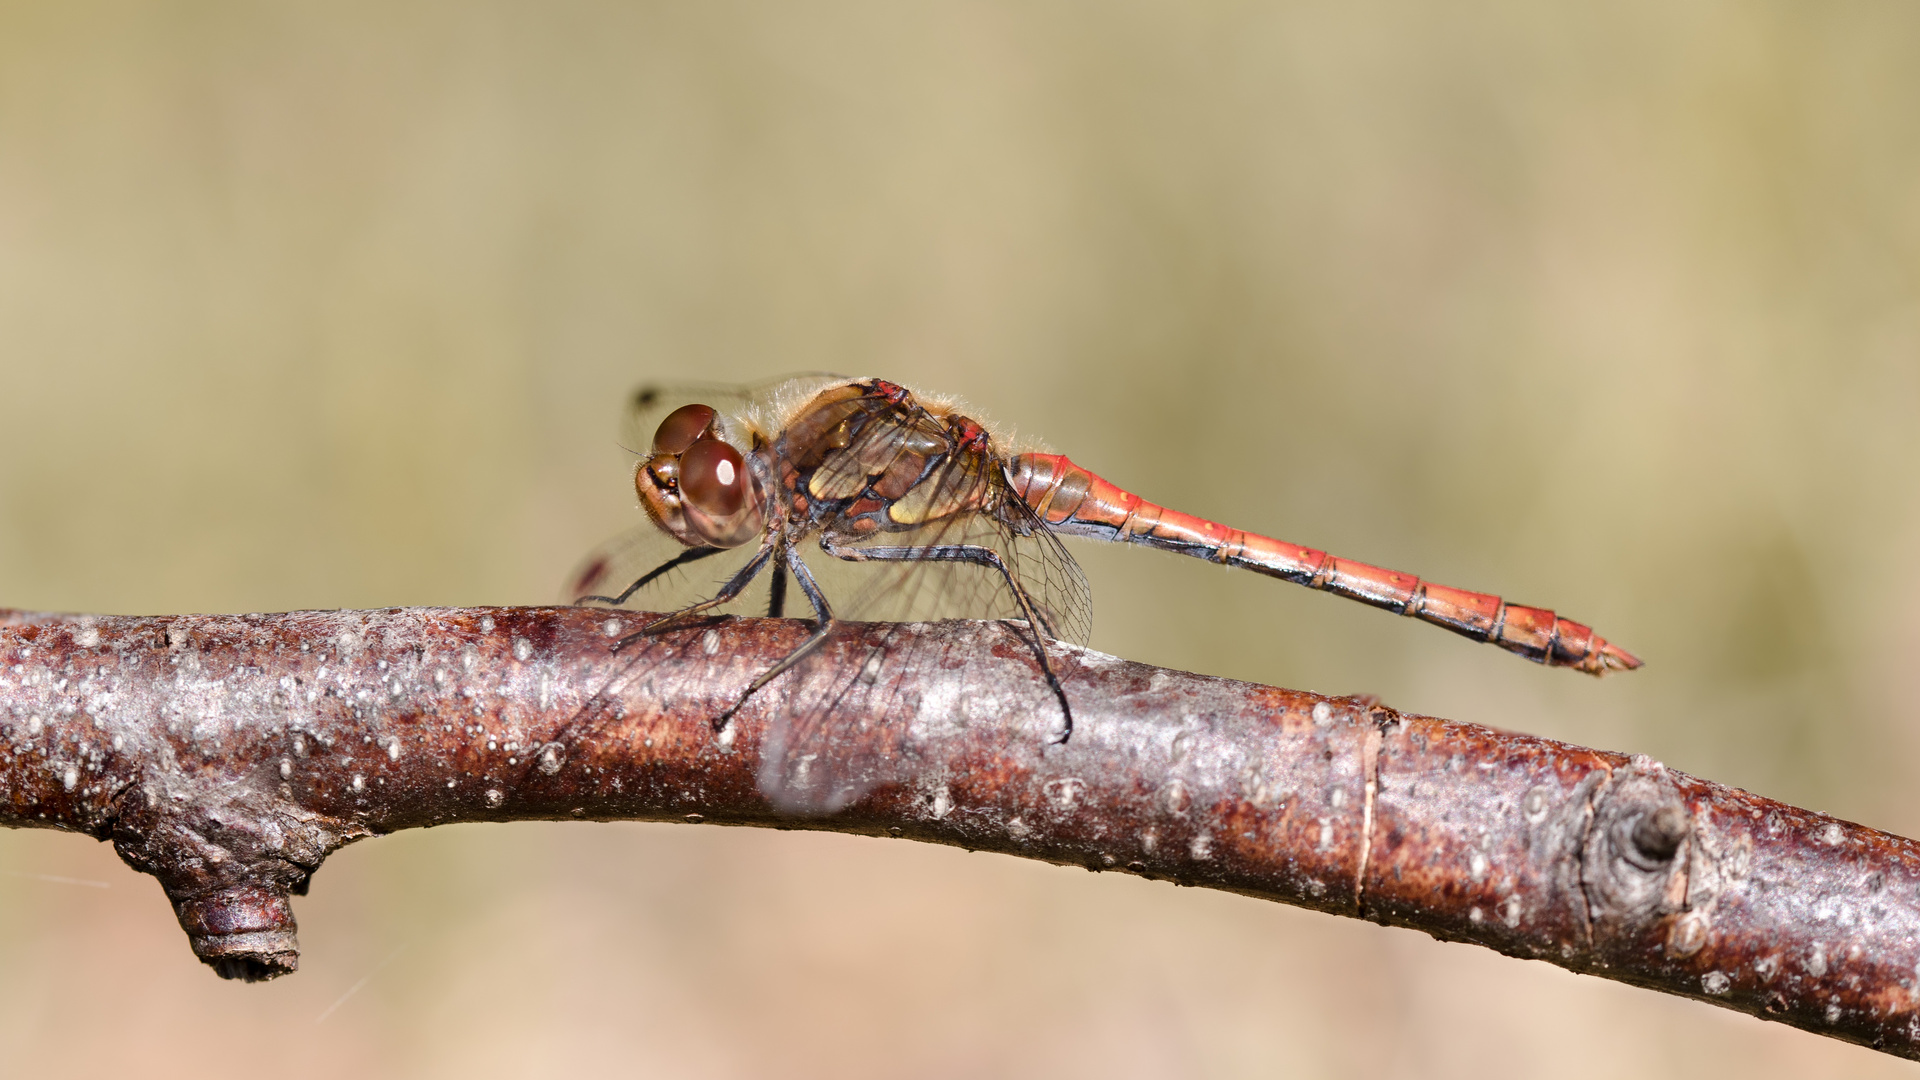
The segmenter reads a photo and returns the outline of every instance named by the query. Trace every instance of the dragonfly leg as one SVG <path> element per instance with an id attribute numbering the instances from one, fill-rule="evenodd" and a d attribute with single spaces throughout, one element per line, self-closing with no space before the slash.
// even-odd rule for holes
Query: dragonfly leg
<path id="1" fill-rule="evenodd" d="M 737 597 L 765 567 L 776 550 L 776 541 L 770 536 L 752 558 L 724 585 L 716 596 L 669 614 L 616 641 L 612 648 L 616 652 L 638 639 L 666 630 L 692 616 L 729 602 Z M 707 549 L 690 549 L 696 551 Z"/>
<path id="2" fill-rule="evenodd" d="M 622 605 L 640 589 L 672 570 L 720 553 L 725 549 L 713 547 L 700 547 L 686 550 L 637 579 L 617 596 L 594 595 L 581 597 L 574 602 L 576 606 L 595 601 L 603 602 L 615 606 Z"/>
<path id="3" fill-rule="evenodd" d="M 795 580 L 815 611 L 816 627 L 810 638 L 756 678 L 730 707 L 712 721 L 716 732 L 722 730 L 734 715 L 755 692 L 807 656 L 831 633 L 836 621 L 828 604 L 808 569 L 788 544 L 776 558 L 781 567 L 775 570 L 784 576 L 784 569 L 790 569 Z"/>
<path id="4" fill-rule="evenodd" d="M 1019 606 L 1027 622 L 1044 675 L 1062 705 L 1064 726 L 1054 744 L 1065 744 L 1072 734 L 1073 720 L 1067 697 L 1048 656 L 1043 635 L 1054 636 L 1053 627 L 1040 616 L 1025 588 L 1012 573 L 999 552 L 989 547 L 973 545 L 882 546 L 849 546 L 838 544 L 830 536 L 822 535 L 819 542 L 823 550 L 837 558 L 851 562 L 882 561 L 955 561 L 990 567 L 1000 574 Z"/>
<path id="5" fill-rule="evenodd" d="M 767 618 L 783 618 L 787 588 L 787 574 L 785 549 L 775 556 L 772 582 L 770 584 L 770 597 Z"/>

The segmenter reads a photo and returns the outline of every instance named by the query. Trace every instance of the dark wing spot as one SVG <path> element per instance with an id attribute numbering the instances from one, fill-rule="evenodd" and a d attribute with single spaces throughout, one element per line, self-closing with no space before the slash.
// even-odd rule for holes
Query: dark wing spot
<path id="1" fill-rule="evenodd" d="M 609 568 L 608 559 L 599 557 L 585 567 L 576 579 L 572 591 L 576 595 L 588 593 L 599 584 Z"/>

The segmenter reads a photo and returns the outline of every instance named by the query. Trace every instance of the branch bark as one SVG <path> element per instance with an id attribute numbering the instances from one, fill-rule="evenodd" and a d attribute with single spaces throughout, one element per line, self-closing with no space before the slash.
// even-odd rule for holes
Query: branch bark
<path id="1" fill-rule="evenodd" d="M 729 619 L 612 648 L 647 616 L 585 609 L 504 608 L 309 612 L 253 616 L 103 617 L 0 613 L 0 826 L 63 828 L 111 841 L 130 866 L 159 878 L 197 955 L 227 978 L 270 979 L 298 966 L 292 906 L 326 856 L 348 842 L 404 828 L 471 820 L 666 819 L 891 835 L 1222 889 L 1424 932 L 1754 1014 L 1920 1059 L 1920 844 L 1666 769 L 1656 762 L 1334 698 L 1159 669 L 1057 644 L 1050 655 L 1076 711 L 1073 739 L 1052 745 L 1060 711 L 1029 646 L 1000 623 L 848 624 L 825 643 L 821 660 L 750 701 L 720 733 L 709 723 L 754 676 L 806 637 L 806 623 Z M 821 763 L 796 748 L 788 702 L 833 700 L 833 726 L 804 734 L 856 784 L 839 812 L 796 818 L 763 793 Z"/>

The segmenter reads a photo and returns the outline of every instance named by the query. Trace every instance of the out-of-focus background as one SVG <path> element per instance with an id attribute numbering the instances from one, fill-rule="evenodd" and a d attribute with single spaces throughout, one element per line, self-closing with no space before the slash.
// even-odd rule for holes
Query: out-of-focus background
<path id="1" fill-rule="evenodd" d="M 616 431 L 623 392 L 641 378 L 752 380 L 800 368 L 872 373 L 947 392 L 1147 496 L 1236 525 L 1569 613 L 1648 659 L 1644 672 L 1596 683 L 1347 602 L 1156 553 L 1079 549 L 1096 593 L 1095 647 L 1142 661 L 1326 692 L 1374 692 L 1394 706 L 1655 756 L 1675 767 L 1912 836 L 1920 827 L 1920 14 L 1912 5 L 1253 3 L 462 3 L 0 3 L 0 605 L 132 613 L 550 602 L 579 554 L 638 519 Z M 1912 1076 L 1911 1066 L 1781 1027 L 1466 947 L 1243 898 L 925 846 L 837 836 L 627 823 L 456 827 L 374 840 L 334 855 L 298 907 L 305 953 L 299 975 L 259 987 L 222 983 L 193 959 L 157 888 L 92 841 L 55 833 L 0 834 L 0 1047 L 18 1075 L 561 1076 L 1476 1076 Z"/>

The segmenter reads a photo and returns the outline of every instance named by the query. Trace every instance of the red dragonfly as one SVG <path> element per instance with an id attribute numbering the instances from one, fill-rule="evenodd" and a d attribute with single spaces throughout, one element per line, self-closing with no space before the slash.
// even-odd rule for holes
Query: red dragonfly
<path id="1" fill-rule="evenodd" d="M 1544 663 L 1599 675 L 1640 667 L 1641 661 L 1577 623 L 1554 614 L 1232 528 L 1145 501 L 1057 454 L 1012 451 L 952 402 L 921 395 L 882 379 L 807 374 L 748 388 L 689 389 L 679 396 L 645 387 L 635 395 L 627 437 L 650 446 L 635 472 L 635 488 L 652 525 L 592 557 L 574 577 L 570 599 L 673 611 L 633 636 L 655 634 L 702 614 L 750 604 L 774 617 L 784 614 L 789 576 L 816 616 L 809 640 L 756 678 L 741 699 L 714 721 L 718 731 L 747 698 L 800 661 L 831 632 L 836 619 L 829 568 L 868 569 L 867 580 L 850 582 L 846 611 L 864 618 L 902 621 L 937 616 L 1019 619 L 1064 713 L 1058 743 L 1071 736 L 1073 715 L 1040 638 L 1086 643 L 1091 624 L 1090 590 L 1059 536 L 1141 544 L 1240 567 L 1415 617 Z M 711 596 L 688 592 L 674 571 L 729 551 L 746 556 Z M 828 558 L 810 566 L 809 541 Z M 632 580 L 614 596 L 600 590 Z"/>

